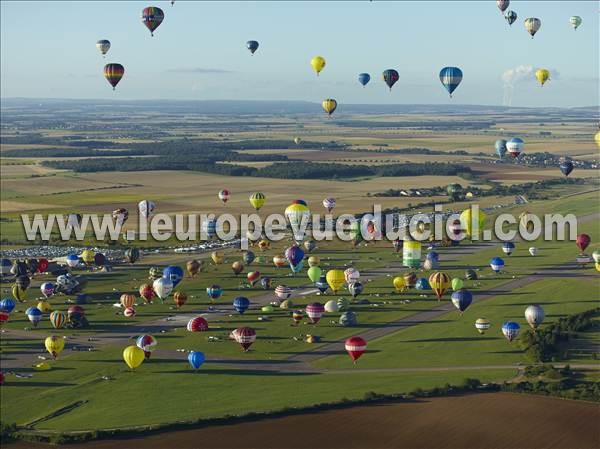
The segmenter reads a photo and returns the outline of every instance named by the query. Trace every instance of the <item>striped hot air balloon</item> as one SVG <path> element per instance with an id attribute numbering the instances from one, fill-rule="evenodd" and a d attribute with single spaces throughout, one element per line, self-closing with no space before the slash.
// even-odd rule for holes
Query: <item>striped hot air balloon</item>
<path id="1" fill-rule="evenodd" d="M 153 32 L 158 28 L 164 19 L 164 13 L 159 7 L 150 6 L 143 9 L 141 19 L 142 17 L 142 21 L 151 33 L 151 36 L 153 36 Z"/>
<path id="2" fill-rule="evenodd" d="M 446 88 L 451 98 L 453 92 L 458 86 L 462 80 L 463 74 L 461 70 L 457 67 L 445 67 L 441 69 L 439 74 L 439 78 L 442 84 Z"/>
<path id="3" fill-rule="evenodd" d="M 345 341 L 345 348 L 354 364 L 361 357 L 365 350 L 367 346 L 367 342 L 362 338 L 358 336 L 354 336 L 349 338 Z"/>
<path id="4" fill-rule="evenodd" d="M 441 300 L 442 296 L 451 285 L 451 279 L 449 275 L 445 273 L 441 272 L 435 272 L 430 275 L 429 279 L 429 283 L 432 289 L 435 293 L 438 299 Z"/>
<path id="5" fill-rule="evenodd" d="M 490 321 L 485 318 L 478 318 L 475 323 L 475 327 L 480 334 L 484 334 L 491 326 L 491 325 Z"/>
<path id="6" fill-rule="evenodd" d="M 306 309 L 306 313 L 309 318 L 313 324 L 317 324 L 325 311 L 323 304 L 318 302 L 314 302 L 316 303 L 311 303 L 307 305 Z"/>
<path id="7" fill-rule="evenodd" d="M 274 291 L 277 298 L 282 301 L 287 299 L 291 296 L 292 292 L 291 288 L 285 285 L 278 285 L 275 289 Z"/>
<path id="8" fill-rule="evenodd" d="M 115 91 L 117 85 L 123 77 L 125 72 L 124 66 L 118 63 L 110 63 L 105 65 L 104 70 L 104 76 L 109 83 Z"/>
<path id="9" fill-rule="evenodd" d="M 187 330 L 190 332 L 202 332 L 207 331 L 209 327 L 206 319 L 200 316 L 199 316 L 189 320 L 187 324 Z"/>
<path id="10" fill-rule="evenodd" d="M 249 327 L 237 328 L 233 333 L 232 333 L 236 342 L 240 344 L 246 353 L 250 346 L 255 342 L 256 338 L 256 331 Z"/>
<path id="11" fill-rule="evenodd" d="M 156 347 L 158 343 L 155 337 L 149 334 L 145 334 L 138 337 L 136 341 L 136 346 L 143 350 L 146 359 L 150 358 L 152 352 Z"/>
<path id="12" fill-rule="evenodd" d="M 55 329 L 59 329 L 62 328 L 67 318 L 65 313 L 60 311 L 54 311 L 50 314 L 49 319 L 52 325 Z"/>

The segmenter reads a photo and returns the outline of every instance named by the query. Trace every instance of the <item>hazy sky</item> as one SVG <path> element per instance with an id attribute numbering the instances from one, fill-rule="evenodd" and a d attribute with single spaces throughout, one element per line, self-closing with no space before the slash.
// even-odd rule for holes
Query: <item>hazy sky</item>
<path id="1" fill-rule="evenodd" d="M 510 28 L 492 0 L 423 2 L 357 1 L 198 2 L 178 0 L 172 8 L 168 0 L 150 3 L 165 10 L 165 20 L 152 37 L 139 18 L 147 2 L 1 1 L 1 92 L 3 97 L 29 97 L 127 99 L 251 99 L 320 101 L 329 96 L 346 103 L 433 103 L 502 104 L 504 92 L 503 72 L 521 66 L 550 68 L 554 78 L 541 89 L 530 75 L 514 85 L 513 106 L 579 106 L 599 104 L 599 7 L 596 1 L 511 1 L 510 8 L 520 17 Z M 465 76 L 451 101 L 438 80 L 439 69 L 448 65 L 461 67 Z M 126 72 L 115 93 L 104 79 L 102 69 L 107 61 L 124 64 Z M 382 70 L 395 68 L 401 75 L 391 94 L 381 79 Z M 543 24 L 533 41 L 523 27 L 525 17 L 539 17 Z M 308 64 L 313 55 L 325 56 L 328 65 L 317 79 Z M 95 42 L 105 37 L 113 44 L 105 60 L 95 48 Z M 370 72 L 372 80 L 364 90 L 356 79 L 359 72 Z M 257 39 L 261 46 L 253 57 L 245 48 L 246 40 Z M 583 17 L 583 25 L 574 32 L 569 23 L 571 14 Z"/>

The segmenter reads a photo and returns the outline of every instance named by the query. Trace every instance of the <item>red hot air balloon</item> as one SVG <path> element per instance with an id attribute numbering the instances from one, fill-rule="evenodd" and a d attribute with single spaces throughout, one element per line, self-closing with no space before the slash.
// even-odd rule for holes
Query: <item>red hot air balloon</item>
<path id="1" fill-rule="evenodd" d="M 313 324 L 317 324 L 321 318 L 325 310 L 324 306 L 319 302 L 315 302 L 307 305 L 306 309 L 306 313 L 309 318 Z"/>
<path id="2" fill-rule="evenodd" d="M 114 63 L 110 63 L 105 65 L 104 70 L 104 75 L 106 79 L 113 88 L 113 91 L 122 78 L 124 74 L 125 70 L 122 64 Z"/>
<path id="3" fill-rule="evenodd" d="M 239 328 L 234 331 L 233 335 L 235 339 L 241 346 L 244 350 L 246 352 L 256 339 L 256 333 L 254 329 L 247 327 L 242 327 L 244 328 Z"/>
<path id="4" fill-rule="evenodd" d="M 152 285 L 150 284 L 145 284 L 140 287 L 139 292 L 141 298 L 147 303 L 152 303 L 155 296 L 155 293 Z"/>
<path id="5" fill-rule="evenodd" d="M 591 241 L 591 237 L 589 235 L 585 234 L 579 234 L 576 239 L 576 244 L 583 254 L 585 250 L 589 245 Z"/>
<path id="6" fill-rule="evenodd" d="M 200 332 L 207 331 L 208 329 L 208 323 L 206 319 L 202 317 L 199 316 L 192 319 L 188 322 L 187 326 L 187 330 L 190 332 Z"/>
<path id="7" fill-rule="evenodd" d="M 367 342 L 362 338 L 358 336 L 354 336 L 349 338 L 345 341 L 345 348 L 354 363 L 361 357 L 365 350 L 367 346 Z"/>
<path id="8" fill-rule="evenodd" d="M 38 263 L 37 270 L 41 273 L 45 273 L 49 266 L 49 261 L 45 258 L 41 258 L 39 260 L 38 258 Z"/>
<path id="9" fill-rule="evenodd" d="M 164 18 L 164 12 L 160 8 L 151 6 L 143 9 L 142 14 L 142 21 L 146 27 L 150 30 L 152 37 L 154 32 L 162 22 Z"/>

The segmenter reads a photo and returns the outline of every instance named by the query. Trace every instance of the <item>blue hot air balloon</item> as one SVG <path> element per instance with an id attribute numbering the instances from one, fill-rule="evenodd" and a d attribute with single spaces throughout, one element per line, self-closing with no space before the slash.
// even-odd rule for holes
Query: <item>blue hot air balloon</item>
<path id="1" fill-rule="evenodd" d="M 216 234 L 217 220 L 215 219 L 210 219 L 212 220 L 207 220 L 202 223 L 202 230 L 205 235 L 205 239 L 209 240 L 213 239 Z"/>
<path id="2" fill-rule="evenodd" d="M 370 76 L 368 73 L 362 73 L 358 75 L 358 80 L 360 84 L 364 87 L 365 85 L 369 83 L 371 77 Z"/>
<path id="3" fill-rule="evenodd" d="M 329 287 L 329 285 L 326 279 L 326 275 L 322 274 L 317 282 L 315 282 L 315 286 L 318 288 L 321 293 L 325 293 L 325 292 Z"/>
<path id="4" fill-rule="evenodd" d="M 0 301 L 0 311 L 2 311 L 7 313 L 11 313 L 13 309 L 14 309 L 16 304 L 14 300 L 10 298 L 5 298 Z"/>
<path id="5" fill-rule="evenodd" d="M 235 309 L 238 313 L 243 314 L 249 308 L 250 302 L 248 298 L 241 296 L 239 296 L 234 299 L 233 304 L 233 305 Z"/>
<path id="6" fill-rule="evenodd" d="M 503 259 L 499 257 L 495 257 L 491 259 L 490 264 L 491 267 L 494 272 L 498 273 L 503 269 L 505 264 Z"/>
<path id="7" fill-rule="evenodd" d="M 208 287 L 207 287 L 206 291 L 209 298 L 214 299 L 212 300 L 217 299 L 221 296 L 222 292 L 221 286 L 217 285 L 213 285 Z"/>
<path id="8" fill-rule="evenodd" d="M 573 170 L 574 166 L 572 161 L 568 160 L 564 160 L 560 162 L 559 168 L 562 174 L 566 176 L 568 176 Z"/>
<path id="9" fill-rule="evenodd" d="M 28 318 L 35 328 L 38 324 L 42 317 L 42 313 L 38 308 L 34 307 L 30 307 L 25 312 Z"/>
<path id="10" fill-rule="evenodd" d="M 452 97 L 452 94 L 461 82 L 463 77 L 462 71 L 457 67 L 444 67 L 439 74 L 440 81 L 449 93 L 450 97 Z"/>
<path id="11" fill-rule="evenodd" d="M 509 25 L 512 25 L 517 19 L 517 13 L 514 11 L 510 10 L 506 12 L 505 17 L 505 18 Z"/>
<path id="12" fill-rule="evenodd" d="M 461 314 L 467 309 L 472 302 L 473 298 L 472 294 L 468 290 L 464 289 L 460 289 L 452 293 L 451 298 L 453 305 L 459 310 Z"/>
<path id="13" fill-rule="evenodd" d="M 271 288 L 272 280 L 270 277 L 265 277 L 262 277 L 260 283 L 261 281 L 261 286 L 266 290 Z"/>
<path id="14" fill-rule="evenodd" d="M 424 278 L 420 278 L 416 281 L 415 286 L 415 288 L 418 290 L 431 290 L 431 287 L 429 283 L 428 279 Z"/>
<path id="15" fill-rule="evenodd" d="M 506 154 L 507 150 L 506 146 L 507 142 L 505 139 L 500 139 L 495 142 L 495 151 L 498 156 L 502 159 L 505 154 Z"/>
<path id="16" fill-rule="evenodd" d="M 258 48 L 260 43 L 254 40 L 250 40 L 246 42 L 246 45 L 247 49 L 251 52 L 252 56 Z"/>
<path id="17" fill-rule="evenodd" d="M 503 252 L 507 255 L 510 256 L 514 250 L 515 248 L 515 244 L 512 242 L 504 242 L 502 248 Z"/>
<path id="18" fill-rule="evenodd" d="M 508 341 L 511 342 L 517 337 L 520 331 L 520 327 L 518 323 L 511 321 L 506 321 L 502 326 L 502 332 Z"/>
<path id="19" fill-rule="evenodd" d="M 303 259 L 305 254 L 304 252 L 300 247 L 296 246 L 292 246 L 292 247 L 287 248 L 285 252 L 285 256 L 287 260 L 291 266 L 297 266 Z"/>
<path id="20" fill-rule="evenodd" d="M 197 351 L 191 351 L 188 355 L 188 361 L 190 365 L 193 369 L 199 369 L 202 364 L 203 364 L 205 360 L 205 356 L 203 352 Z"/>
<path id="21" fill-rule="evenodd" d="M 181 281 L 183 279 L 184 273 L 182 268 L 178 266 L 171 266 L 166 267 L 163 271 L 163 277 L 170 280 L 173 284 L 173 288 L 177 287 L 177 286 Z"/>
<path id="22" fill-rule="evenodd" d="M 428 259 L 434 262 L 439 262 L 439 253 L 438 253 L 435 251 L 429 251 L 426 256 L 426 259 Z"/>

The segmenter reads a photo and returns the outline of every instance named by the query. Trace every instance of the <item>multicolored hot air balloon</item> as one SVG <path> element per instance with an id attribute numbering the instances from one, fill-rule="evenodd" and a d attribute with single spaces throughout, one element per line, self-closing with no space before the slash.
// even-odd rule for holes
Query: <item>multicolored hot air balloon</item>
<path id="1" fill-rule="evenodd" d="M 330 197 L 326 198 L 325 198 L 322 203 L 325 208 L 326 208 L 328 212 L 331 212 L 336 205 L 336 201 L 334 198 Z"/>
<path id="2" fill-rule="evenodd" d="M 109 50 L 111 45 L 109 40 L 104 39 L 96 41 L 96 46 L 99 51 L 100 51 L 104 58 L 104 56 Z"/>
<path id="3" fill-rule="evenodd" d="M 579 16 L 571 16 L 569 20 L 570 23 L 574 30 L 575 30 L 580 26 L 582 22 L 582 18 Z"/>
<path id="4" fill-rule="evenodd" d="M 5 298 L 0 301 L 0 311 L 5 311 L 3 312 L 11 313 L 15 307 L 16 305 L 15 301 L 13 299 L 9 298 Z"/>
<path id="5" fill-rule="evenodd" d="M 218 194 L 219 201 L 220 199 L 223 204 L 226 204 L 229 199 L 230 195 L 230 191 L 226 189 L 222 189 Z"/>
<path id="6" fill-rule="evenodd" d="M 309 318 L 313 324 L 317 324 L 325 311 L 324 305 L 318 302 L 314 302 L 307 305 L 306 310 L 306 314 Z"/>
<path id="7" fill-rule="evenodd" d="M 328 98 L 322 101 L 322 107 L 326 113 L 330 116 L 331 116 L 336 109 L 337 107 L 337 103 L 336 99 Z"/>
<path id="8" fill-rule="evenodd" d="M 274 292 L 275 296 L 280 300 L 283 301 L 291 297 L 292 292 L 291 288 L 285 285 L 279 285 L 275 288 Z"/>
<path id="9" fill-rule="evenodd" d="M 261 276 L 261 273 L 258 271 L 252 271 L 248 273 L 247 274 L 247 279 L 251 286 L 254 286 Z"/>
<path id="10" fill-rule="evenodd" d="M 367 73 L 360 73 L 358 76 L 358 80 L 360 84 L 364 87 L 367 85 L 370 80 L 371 76 Z"/>
<path id="11" fill-rule="evenodd" d="M 195 259 L 186 262 L 186 269 L 188 273 L 191 277 L 193 277 L 199 272 L 202 267 L 202 263 Z"/>
<path id="12" fill-rule="evenodd" d="M 311 59 L 310 63 L 313 70 L 314 71 L 315 71 L 318 77 L 319 74 L 323 69 L 326 65 L 326 62 L 324 58 L 320 56 L 316 56 Z"/>
<path id="13" fill-rule="evenodd" d="M 29 307 L 25 312 L 29 320 L 33 325 L 34 327 L 38 327 L 37 326 L 42 317 L 42 312 L 36 307 Z"/>
<path id="14" fill-rule="evenodd" d="M 258 48 L 259 48 L 259 44 L 257 41 L 253 40 L 250 40 L 246 42 L 246 47 L 250 52 L 253 55 Z"/>
<path id="15" fill-rule="evenodd" d="M 122 294 L 120 298 L 120 304 L 121 304 L 123 308 L 127 308 L 134 307 L 135 305 L 136 297 L 132 294 Z"/>
<path id="16" fill-rule="evenodd" d="M 537 18 L 526 18 L 524 24 L 527 31 L 531 36 L 533 40 L 534 36 L 540 28 L 541 26 L 541 20 Z"/>
<path id="17" fill-rule="evenodd" d="M 382 78 L 391 91 L 391 90 L 393 86 L 399 79 L 399 75 L 397 71 L 393 69 L 388 69 L 383 72 L 382 77 Z"/>
<path id="18" fill-rule="evenodd" d="M 550 71 L 546 69 L 537 69 L 535 73 L 535 76 L 537 80 L 541 85 L 542 86 L 544 85 L 546 81 L 550 79 Z"/>
<path id="19" fill-rule="evenodd" d="M 439 74 L 439 78 L 442 84 L 446 88 L 451 98 L 453 92 L 458 86 L 462 80 L 463 74 L 461 70 L 457 67 L 445 67 L 441 69 Z"/>
<path id="20" fill-rule="evenodd" d="M 482 210 L 478 210 L 476 216 L 474 213 L 474 209 L 470 208 L 464 210 L 460 215 L 460 221 L 462 229 L 467 232 L 465 233 L 472 238 L 478 236 L 480 232 L 482 232 L 485 222 L 486 215 Z"/>
<path id="21" fill-rule="evenodd" d="M 520 138 L 516 137 L 509 140 L 506 145 L 507 151 L 511 157 L 516 158 L 518 158 L 520 154 L 524 151 L 524 141 Z"/>
<path id="22" fill-rule="evenodd" d="M 305 200 L 295 200 L 286 208 L 284 213 L 292 229 L 295 241 L 301 242 L 304 238 L 305 234 L 302 230 L 303 226 L 307 226 L 310 218 L 310 211 Z"/>
<path id="23" fill-rule="evenodd" d="M 129 368 L 133 370 L 140 366 L 145 359 L 145 355 L 144 350 L 135 345 L 132 345 L 125 348 L 122 355 L 125 362 Z"/>
<path id="24" fill-rule="evenodd" d="M 151 284 L 144 284 L 140 287 L 139 292 L 140 296 L 145 302 L 149 304 L 153 301 L 155 294 L 153 287 Z"/>
<path id="25" fill-rule="evenodd" d="M 139 249 L 134 247 L 129 247 L 131 248 L 126 249 L 124 253 L 125 260 L 129 263 L 132 264 L 136 262 L 140 257 L 140 253 L 141 254 Z"/>
<path id="26" fill-rule="evenodd" d="M 125 71 L 123 65 L 116 63 L 110 63 L 105 65 L 104 70 L 104 76 L 109 83 L 115 91 L 117 85 L 120 81 L 124 75 Z"/>
<path id="27" fill-rule="evenodd" d="M 173 287 L 177 287 L 183 279 L 184 275 L 183 269 L 180 266 L 171 265 L 166 267 L 163 271 L 163 277 L 170 280 L 173 284 Z"/>
<path id="28" fill-rule="evenodd" d="M 478 318 L 475 323 L 475 327 L 480 334 L 484 334 L 491 326 L 491 325 L 490 321 L 485 318 Z"/>
<path id="29" fill-rule="evenodd" d="M 511 342 L 518 337 L 520 331 L 520 327 L 518 323 L 510 321 L 506 321 L 502 326 L 502 332 L 507 340 Z"/>
<path id="30" fill-rule="evenodd" d="M 264 204 L 266 200 L 266 196 L 263 193 L 259 192 L 255 192 L 257 193 L 253 193 L 250 197 L 249 200 L 252 206 L 257 211 L 261 210 L 260 209 Z"/>
<path id="31" fill-rule="evenodd" d="M 436 272 L 431 274 L 428 280 L 432 290 L 433 290 L 437 297 L 439 302 L 444 294 L 447 291 L 451 284 L 451 279 L 449 275 L 445 273 L 441 272 Z"/>
<path id="32" fill-rule="evenodd" d="M 361 357 L 365 350 L 367 346 L 367 342 L 362 338 L 358 336 L 354 336 L 349 338 L 345 342 L 345 349 L 350 357 L 354 364 Z"/>
<path id="33" fill-rule="evenodd" d="M 43 282 L 45 283 L 41 284 L 40 289 L 45 298 L 49 298 L 50 297 L 54 294 L 56 287 L 53 283 L 49 282 Z"/>
<path id="34" fill-rule="evenodd" d="M 179 291 L 175 291 L 173 295 L 173 300 L 177 308 L 181 308 L 187 301 L 187 294 L 183 292 Z"/>
<path id="35" fill-rule="evenodd" d="M 136 346 L 144 351 L 144 355 L 146 359 L 150 358 L 152 352 L 156 347 L 158 343 L 154 336 L 147 334 L 145 334 L 138 337 L 136 341 Z"/>
<path id="36" fill-rule="evenodd" d="M 303 250 L 298 246 L 295 245 L 290 247 L 285 250 L 285 255 L 286 259 L 291 267 L 297 266 L 304 258 L 305 254 Z"/>
<path id="37" fill-rule="evenodd" d="M 301 322 L 304 317 L 304 314 L 302 310 L 294 310 L 292 314 L 292 318 L 296 326 Z"/>
<path id="38" fill-rule="evenodd" d="M 151 36 L 153 36 L 153 32 L 158 28 L 164 19 L 164 12 L 158 7 L 151 6 L 143 9 L 141 17 L 142 21 L 151 33 Z"/>
<path id="39" fill-rule="evenodd" d="M 505 16 L 504 16 L 506 21 L 507 21 L 510 26 L 516 21 L 518 17 L 516 12 L 512 10 L 510 10 L 506 12 Z"/>
<path id="40" fill-rule="evenodd" d="M 63 327 L 63 326 L 66 321 L 67 317 L 65 313 L 60 311 L 54 311 L 50 314 L 49 319 L 51 324 L 55 329 L 59 329 Z"/>

